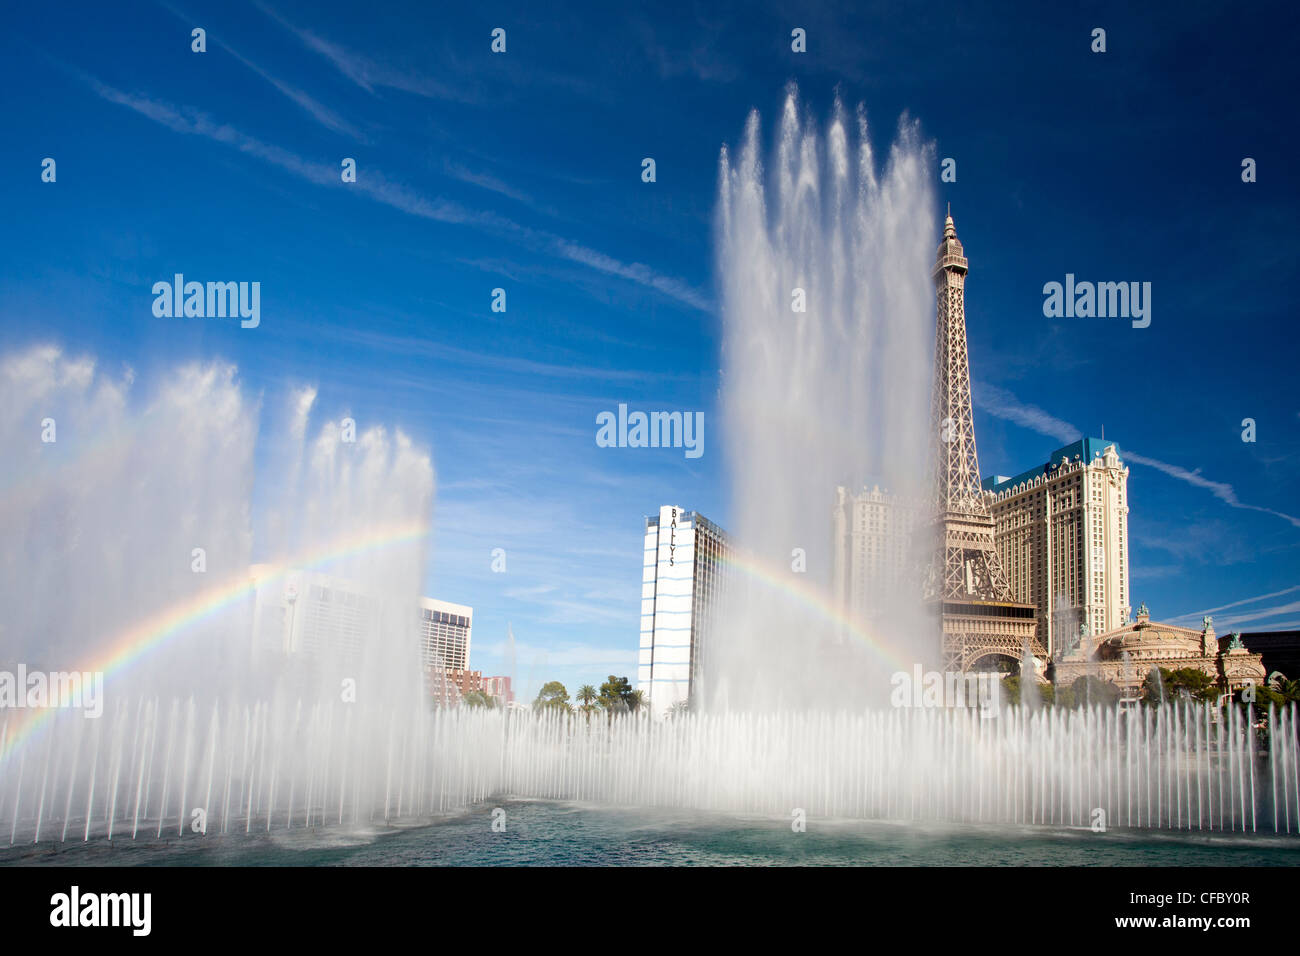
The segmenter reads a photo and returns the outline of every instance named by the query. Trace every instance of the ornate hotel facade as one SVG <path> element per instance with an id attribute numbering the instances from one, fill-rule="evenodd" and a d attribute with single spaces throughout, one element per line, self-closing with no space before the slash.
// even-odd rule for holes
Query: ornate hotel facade
<path id="1" fill-rule="evenodd" d="M 1085 438 L 1052 452 L 1047 463 L 1013 477 L 993 476 L 982 482 L 995 523 L 995 542 L 1015 600 L 1037 605 L 1039 632 L 1051 657 L 1061 655 L 1078 636 L 1081 623 L 1090 636 L 1112 631 L 1129 621 L 1130 611 L 1127 470 L 1115 445 L 1096 438 Z"/>
<path id="2" fill-rule="evenodd" d="M 1221 692 L 1234 693 L 1249 685 L 1259 686 L 1265 683 L 1266 673 L 1260 654 L 1245 648 L 1239 633 L 1222 639 L 1216 636 L 1211 617 L 1205 616 L 1200 631 L 1151 621 L 1145 604 L 1139 608 L 1136 620 L 1095 635 L 1081 634 L 1077 644 L 1061 649 L 1053 666 L 1053 681 L 1059 686 L 1068 687 L 1081 677 L 1090 676 L 1109 682 L 1119 688 L 1122 701 L 1138 700 L 1143 682 L 1155 667 L 1170 670 L 1195 669 L 1214 679 Z"/>

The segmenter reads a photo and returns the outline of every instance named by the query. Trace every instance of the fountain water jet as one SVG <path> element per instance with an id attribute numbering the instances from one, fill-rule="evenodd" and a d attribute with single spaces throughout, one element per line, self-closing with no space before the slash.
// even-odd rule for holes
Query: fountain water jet
<path id="1" fill-rule="evenodd" d="M 402 434 L 369 427 L 347 442 L 337 422 L 322 422 L 314 439 L 307 436 L 315 391 L 300 389 L 279 409 L 248 401 L 232 366 L 186 364 L 163 374 L 151 392 L 140 396 L 132 374 L 113 379 L 91 361 L 42 346 L 0 357 L 0 440 L 15 450 L 0 459 L 0 597 L 14 610 L 0 627 L 0 670 L 47 674 L 98 672 L 104 676 L 103 717 L 79 709 L 18 707 L 0 711 L 0 811 L 10 821 L 11 839 L 28 819 L 32 835 L 120 836 L 123 828 L 181 835 L 200 809 L 214 826 L 294 824 L 315 770 L 288 741 L 312 754 L 351 761 L 352 785 L 366 791 L 362 774 L 382 774 L 367 752 L 392 726 L 394 715 L 420 711 L 424 698 L 416 616 L 433 495 L 432 462 Z M 282 588 L 286 570 L 306 565 L 349 583 L 372 600 L 373 612 L 346 641 L 328 642 L 305 653 L 267 640 L 281 631 L 253 628 L 258 588 Z M 339 696 L 340 676 L 357 687 L 348 755 L 338 743 L 322 749 L 313 716 Z M 58 441 L 44 446 L 26 434 L 33 415 L 58 421 Z M 251 572 L 254 556 L 268 569 L 256 582 Z"/>
<path id="2" fill-rule="evenodd" d="M 729 522 L 734 544 L 747 555 L 739 568 L 763 568 L 761 586 L 754 577 L 733 578 L 702 668 L 703 705 L 715 709 L 725 706 L 742 710 L 851 706 L 887 698 L 890 672 L 931 660 L 928 646 L 895 636 L 922 633 L 916 602 L 901 594 L 897 606 L 878 609 L 888 625 L 870 633 L 861 621 L 841 621 L 818 611 L 830 606 L 830 515 L 836 487 L 874 481 L 904 495 L 924 486 L 934 311 L 929 275 L 934 239 L 933 148 L 923 142 L 916 124 L 904 118 L 882 169 L 873 153 L 863 109 L 850 118 L 838 101 L 824 127 L 807 114 L 792 87 L 786 97 L 766 169 L 757 112 L 749 116 L 740 148 L 721 153 L 716 244 L 724 337 L 723 406 L 734 510 Z M 796 547 L 807 555 L 807 572 L 791 570 Z"/>
<path id="3" fill-rule="evenodd" d="M 330 704 L 303 721 L 295 701 L 240 706 L 241 716 L 262 717 L 255 756 L 272 755 L 270 773 L 244 774 L 208 799 L 207 813 L 214 832 L 248 831 L 254 818 L 265 831 L 305 826 L 303 819 L 345 821 L 418 819 L 500 796 L 786 816 L 796 807 L 822 817 L 1085 827 L 1102 818 L 1108 827 L 1292 833 L 1300 816 L 1296 706 L 1266 712 L 1272 736 L 1266 760 L 1257 753 L 1250 721 L 1234 707 L 1226 712 L 1216 736 L 1191 732 L 1213 716 L 1211 707 L 1183 702 L 1153 709 L 1005 709 L 997 720 L 982 719 L 977 709 L 901 709 L 850 713 L 694 714 L 659 722 L 635 716 L 610 720 L 469 709 L 411 714 L 390 724 L 389 747 L 355 747 L 358 737 L 318 733 L 345 704 Z M 101 772 L 75 784 L 87 807 L 118 806 L 105 817 L 72 815 L 83 840 L 133 818 L 125 796 L 139 784 Z M 217 762 L 231 764 L 248 742 L 243 719 L 220 721 L 206 729 L 187 723 L 176 753 L 207 745 Z M 8 774 L 0 764 L 0 799 L 11 806 L 16 841 L 34 840 L 40 780 Z M 151 735 L 147 711 L 124 704 L 105 716 L 111 736 L 140 741 Z M 156 809 L 159 823 L 188 817 L 185 801 L 164 800 Z M 181 770 L 182 782 L 207 779 L 205 766 Z M 79 719 L 64 715 L 53 730 L 56 741 Z M 390 754 L 402 754 L 403 773 L 390 775 Z M 320 798 L 297 799 L 309 781 Z M 66 803 L 59 783 L 53 793 L 55 806 Z M 336 811 L 327 807 L 328 794 L 340 795 Z"/>

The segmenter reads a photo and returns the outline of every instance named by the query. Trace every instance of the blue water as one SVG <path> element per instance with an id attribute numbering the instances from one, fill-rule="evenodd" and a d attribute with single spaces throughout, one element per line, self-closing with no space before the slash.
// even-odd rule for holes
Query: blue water
<path id="1" fill-rule="evenodd" d="M 0 865 L 403 866 L 520 866 L 543 865 L 606 866 L 769 866 L 778 865 L 883 866 L 1299 866 L 1300 837 L 1199 832 L 1161 833 L 1115 830 L 1099 834 L 1086 829 L 925 824 L 808 819 L 806 832 L 794 832 L 788 819 L 637 809 L 620 809 L 540 801 L 502 801 L 430 823 L 400 827 L 333 827 L 218 836 L 187 834 L 127 840 L 76 842 L 0 848 Z M 493 832 L 493 809 L 504 809 L 504 832 Z"/>

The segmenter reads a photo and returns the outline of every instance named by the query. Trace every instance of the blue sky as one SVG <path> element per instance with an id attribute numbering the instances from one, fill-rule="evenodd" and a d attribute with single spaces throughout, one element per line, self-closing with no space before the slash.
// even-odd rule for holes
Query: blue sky
<path id="1" fill-rule="evenodd" d="M 474 667 L 501 673 L 507 621 L 518 639 L 517 676 L 527 686 L 555 677 L 573 686 L 635 671 L 643 516 L 674 502 L 728 524 L 727 476 L 717 418 L 721 328 L 715 309 L 713 226 L 719 148 L 738 141 L 747 112 L 757 108 L 769 122 L 792 80 L 815 110 L 828 111 L 834 93 L 866 107 L 880 151 L 905 110 L 957 169 L 957 183 L 938 183 L 969 254 L 968 321 L 982 471 L 1016 475 L 1077 434 L 1107 433 L 1129 457 L 1133 595 L 1162 620 L 1190 623 L 1213 608 L 1221 629 L 1300 627 L 1300 407 L 1293 385 L 1297 201 L 1290 48 L 1280 7 L 1184 6 L 1175 17 L 1102 2 L 1077 12 L 971 4 L 472 5 L 457 12 L 426 4 L 232 3 L 26 5 L 11 12 L 2 50 L 4 228 L 0 234 L 0 349 L 51 341 L 142 372 L 192 358 L 233 360 L 246 387 L 273 397 L 315 383 L 320 413 L 398 425 L 432 451 L 439 482 L 427 593 L 476 607 Z M 150 286 L 180 270 L 193 277 L 262 281 L 262 327 L 154 318 Z M 1151 281 L 1154 321 L 1139 331 L 1120 319 L 1044 319 L 1042 286 L 1070 272 L 1082 279 Z M 705 411 L 705 455 L 688 460 L 679 449 L 598 449 L 594 416 L 617 406 Z M 341 158 L 357 158 L 358 183 L 339 182 Z M 190 52 L 191 27 L 207 29 L 207 53 Z M 57 184 L 39 181 L 44 156 L 57 158 Z M 490 53 L 492 28 L 507 29 L 507 53 Z M 1107 29 L 1107 53 L 1090 53 L 1090 31 Z M 808 53 L 790 51 L 792 28 L 807 30 Z M 1242 158 L 1257 160 L 1258 182 L 1241 182 Z M 640 181 L 644 156 L 656 158 L 657 183 Z M 507 550 L 506 574 L 489 571 L 495 547 Z M 490 311 L 493 288 L 507 289 L 507 312 Z M 1241 441 L 1244 417 L 1256 419 L 1258 441 Z"/>

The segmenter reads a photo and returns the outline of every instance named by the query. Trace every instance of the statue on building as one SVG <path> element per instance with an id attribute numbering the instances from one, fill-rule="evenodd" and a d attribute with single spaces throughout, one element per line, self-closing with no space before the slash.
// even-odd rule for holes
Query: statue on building
<path id="1" fill-rule="evenodd" d="M 1083 652 L 1083 642 L 1088 632 L 1086 623 L 1080 623 L 1077 632 L 1071 636 L 1067 631 L 1064 640 L 1063 655 L 1061 656 L 1067 658 Z"/>

